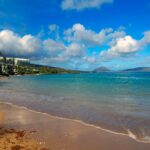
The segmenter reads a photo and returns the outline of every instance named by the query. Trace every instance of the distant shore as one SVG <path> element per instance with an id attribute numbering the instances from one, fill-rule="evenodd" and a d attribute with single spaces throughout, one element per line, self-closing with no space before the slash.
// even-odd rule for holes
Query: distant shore
<path id="1" fill-rule="evenodd" d="M 9 143 L 8 136 L 12 140 L 14 140 L 13 137 L 20 133 L 25 132 L 26 134 L 31 133 L 29 136 L 22 137 L 24 142 L 23 146 L 28 145 L 32 146 L 32 150 L 39 146 L 39 150 L 42 150 L 41 146 L 46 146 L 44 147 L 48 148 L 43 150 L 55 149 L 66 150 L 98 150 L 102 149 L 103 150 L 112 150 L 116 149 L 127 150 L 150 150 L 150 144 L 138 142 L 125 135 L 117 134 L 112 133 L 86 125 L 86 124 L 69 119 L 63 119 L 46 114 L 41 113 L 33 111 L 23 107 L 19 107 L 11 104 L 5 103 L 0 103 L 0 109 L 5 115 L 5 121 L 0 124 L 1 128 L 0 131 L 0 135 L 3 139 L 3 143 L 0 143 L 0 147 L 4 147 L 4 142 L 6 146 L 8 141 Z M 19 144 L 16 140 L 16 145 Z M 5 131 L 5 134 L 1 131 Z M 10 146 L 15 146 L 14 144 Z"/>

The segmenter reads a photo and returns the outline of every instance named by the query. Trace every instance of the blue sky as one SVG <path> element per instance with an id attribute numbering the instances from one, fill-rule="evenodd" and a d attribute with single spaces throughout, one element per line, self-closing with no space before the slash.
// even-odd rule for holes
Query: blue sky
<path id="1" fill-rule="evenodd" d="M 0 50 L 7 56 L 30 58 L 32 62 L 37 63 L 67 68 L 72 69 L 91 70 L 97 67 L 104 66 L 116 70 L 141 66 L 150 66 L 150 0 L 69 0 L 0 0 Z"/>

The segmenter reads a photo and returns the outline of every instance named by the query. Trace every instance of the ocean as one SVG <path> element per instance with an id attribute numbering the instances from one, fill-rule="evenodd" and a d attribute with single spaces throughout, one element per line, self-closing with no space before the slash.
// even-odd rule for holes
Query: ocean
<path id="1" fill-rule="evenodd" d="M 52 115 L 71 119 L 80 120 L 88 124 L 118 133 L 128 134 L 131 137 L 137 140 L 144 142 L 150 142 L 150 73 L 141 73 L 110 73 L 88 74 L 70 74 L 54 75 L 20 76 L 13 76 L 8 79 L 7 78 L 0 80 L 0 101 L 5 102 L 9 102 L 20 106 L 24 106 L 30 109 L 38 111 L 42 113 L 47 113 Z"/>

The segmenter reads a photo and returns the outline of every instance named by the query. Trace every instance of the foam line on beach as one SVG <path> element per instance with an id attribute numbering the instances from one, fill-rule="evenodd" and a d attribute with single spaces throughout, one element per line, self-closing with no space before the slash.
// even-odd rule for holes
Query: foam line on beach
<path id="1" fill-rule="evenodd" d="M 66 121 L 71 121 L 82 124 L 83 125 L 89 127 L 96 128 L 96 129 L 104 131 L 109 133 L 123 136 L 127 136 L 133 139 L 138 142 L 143 143 L 150 143 L 150 141 L 146 141 L 138 139 L 136 135 L 132 133 L 129 129 L 126 129 L 127 133 L 128 134 L 116 132 L 108 129 L 103 128 L 99 126 L 95 126 L 97 125 L 87 123 L 81 120 L 75 119 L 66 118 L 58 116 L 52 115 L 47 113 L 41 112 L 34 110 L 28 108 L 24 106 L 20 106 L 19 104 L 19 106 L 9 102 L 0 102 L 0 104 L 9 105 L 18 109 L 23 109 L 33 113 L 41 114 L 42 115 L 47 115 L 45 116 L 50 117 L 56 119 L 60 119 Z"/>

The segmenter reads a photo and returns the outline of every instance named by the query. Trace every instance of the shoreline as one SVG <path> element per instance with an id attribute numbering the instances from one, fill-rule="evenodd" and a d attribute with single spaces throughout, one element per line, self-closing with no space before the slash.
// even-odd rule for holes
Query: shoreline
<path id="1" fill-rule="evenodd" d="M 18 106 L 10 103 L 0 102 L 0 106 L 1 112 L 5 113 L 5 120 L 3 123 L 3 127 L 6 127 L 7 130 L 12 129 L 18 132 L 22 131 L 26 131 L 27 133 L 31 131 L 37 131 L 31 136 L 31 140 L 32 140 L 39 143 L 43 143 L 48 147 L 55 150 L 64 150 L 62 149 L 69 150 L 90 150 L 92 149 L 97 150 L 101 149 L 106 150 L 120 149 L 125 150 L 141 150 L 141 149 L 145 150 L 149 150 L 150 148 L 150 144 L 148 143 L 144 143 L 138 142 L 132 139 L 128 136 L 127 135 L 117 134 L 111 133 L 105 130 L 99 129 L 101 128 L 96 128 L 93 126 L 77 120 L 77 121 L 60 117 L 56 117 L 48 114 L 42 113 L 23 107 Z"/>
<path id="2" fill-rule="evenodd" d="M 17 108 L 21 108 L 34 113 L 45 115 L 49 117 L 51 117 L 55 119 L 55 118 L 60 119 L 66 121 L 64 120 L 69 121 L 71 121 L 79 123 L 89 127 L 91 127 L 101 130 L 106 131 L 106 132 L 118 135 L 126 136 L 131 137 L 127 134 L 121 133 L 113 131 L 103 128 L 99 126 L 95 126 L 97 125 L 87 123 L 81 120 L 75 119 L 71 118 L 73 119 L 58 116 L 52 115 L 47 113 L 41 112 L 34 110 L 31 109 L 24 106 L 15 105 L 15 104 L 8 102 L 0 102 L 0 106 L 2 104 L 7 104 L 12 106 L 13 107 Z M 139 140 L 133 139 L 136 140 L 138 142 L 139 142 L 146 143 Z"/>
<path id="3" fill-rule="evenodd" d="M 57 119 L 65 121 L 71 121 L 77 123 L 78 123 L 87 127 L 95 128 L 96 129 L 100 131 L 103 131 L 108 133 L 117 135 L 121 136 L 125 136 L 134 140 L 139 143 L 150 144 L 150 141 L 146 142 L 148 141 L 142 141 L 144 140 L 137 139 L 136 135 L 134 135 L 129 129 L 125 130 L 127 131 L 127 135 L 126 133 L 122 133 L 114 131 L 98 126 L 93 124 L 87 123 L 81 120 L 71 118 L 67 118 L 58 116 L 52 115 L 51 114 L 38 111 L 28 108 L 24 106 L 17 105 L 10 102 L 1 102 L 0 100 L 0 105 L 3 104 L 9 105 L 17 109 L 23 109 L 32 113 L 36 113 L 37 114 L 42 115 L 55 119 Z"/>

